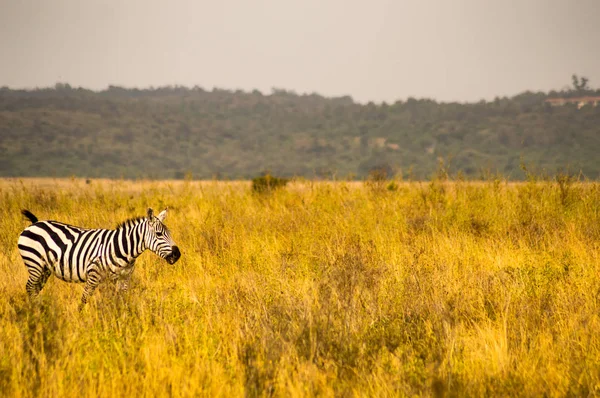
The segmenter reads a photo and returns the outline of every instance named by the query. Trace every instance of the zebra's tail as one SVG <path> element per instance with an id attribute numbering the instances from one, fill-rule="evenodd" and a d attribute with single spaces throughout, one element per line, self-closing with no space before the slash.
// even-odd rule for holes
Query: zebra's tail
<path id="1" fill-rule="evenodd" d="M 25 209 L 21 211 L 22 214 L 30 220 L 32 224 L 38 222 L 38 218 L 28 210 Z"/>

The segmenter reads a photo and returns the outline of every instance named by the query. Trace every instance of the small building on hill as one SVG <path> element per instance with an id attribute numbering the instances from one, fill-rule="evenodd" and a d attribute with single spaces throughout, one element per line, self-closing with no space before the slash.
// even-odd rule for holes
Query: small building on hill
<path id="1" fill-rule="evenodd" d="M 556 98 L 549 98 L 545 100 L 545 103 L 548 103 L 553 106 L 562 106 L 568 104 L 576 104 L 578 109 L 581 109 L 582 107 L 587 105 L 596 106 L 600 104 L 600 96 L 586 96 L 582 97 L 578 97 L 566 98 L 562 97 Z"/>

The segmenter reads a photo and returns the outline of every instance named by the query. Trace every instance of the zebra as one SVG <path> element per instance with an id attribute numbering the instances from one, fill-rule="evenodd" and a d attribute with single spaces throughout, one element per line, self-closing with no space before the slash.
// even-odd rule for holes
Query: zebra
<path id="1" fill-rule="evenodd" d="M 149 207 L 146 217 L 133 218 L 119 224 L 116 229 L 90 229 L 78 227 L 55 221 L 41 221 L 28 210 L 22 210 L 22 214 L 30 220 L 32 224 L 23 230 L 18 239 L 18 248 L 29 274 L 25 289 L 31 299 L 38 295 L 52 274 L 66 282 L 85 283 L 84 291 L 79 309 L 83 308 L 98 285 L 106 279 L 117 281 L 122 290 L 127 290 L 129 279 L 134 269 L 136 258 L 147 248 L 171 264 L 177 263 L 182 254 L 171 237 L 169 230 L 163 223 L 167 214 L 167 208 L 155 216 L 153 210 Z"/>

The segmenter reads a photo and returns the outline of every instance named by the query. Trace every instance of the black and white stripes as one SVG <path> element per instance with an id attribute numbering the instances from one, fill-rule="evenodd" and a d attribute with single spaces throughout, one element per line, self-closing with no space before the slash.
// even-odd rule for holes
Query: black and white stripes
<path id="1" fill-rule="evenodd" d="M 152 209 L 148 209 L 147 217 L 141 217 L 123 222 L 115 230 L 81 228 L 54 221 L 40 221 L 30 212 L 24 209 L 22 213 L 33 223 L 21 233 L 18 242 L 18 248 L 29 273 L 26 289 L 30 296 L 35 296 L 40 292 L 50 275 L 54 275 L 66 282 L 86 282 L 82 301 L 83 306 L 99 283 L 106 279 L 118 280 L 124 289 L 134 268 L 136 258 L 147 249 L 149 249 L 172 265 L 181 257 L 180 251 L 173 241 L 167 228 L 163 223 L 167 213 L 166 209 L 154 217 Z"/>

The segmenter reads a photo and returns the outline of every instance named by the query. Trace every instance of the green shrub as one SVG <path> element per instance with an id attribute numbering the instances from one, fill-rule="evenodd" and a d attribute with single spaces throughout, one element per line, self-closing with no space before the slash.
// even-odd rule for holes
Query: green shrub
<path id="1" fill-rule="evenodd" d="M 260 193 L 270 192 L 276 189 L 280 188 L 285 187 L 289 180 L 285 178 L 273 176 L 268 172 L 263 175 L 252 179 L 252 191 Z"/>

